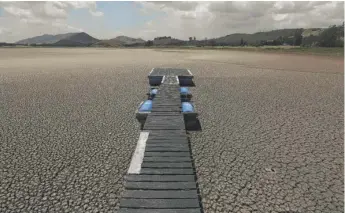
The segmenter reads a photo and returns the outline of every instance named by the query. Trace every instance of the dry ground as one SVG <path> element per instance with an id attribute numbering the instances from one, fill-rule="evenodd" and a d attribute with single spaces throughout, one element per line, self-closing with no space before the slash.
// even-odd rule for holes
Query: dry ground
<path id="1" fill-rule="evenodd" d="M 116 212 L 123 189 L 123 177 L 127 170 L 139 135 L 139 126 L 134 116 L 135 109 L 144 98 L 148 87 L 147 75 L 152 67 L 174 67 L 189 68 L 195 76 L 196 87 L 192 89 L 196 106 L 199 113 L 203 131 L 191 134 L 192 147 L 205 213 L 218 212 L 297 212 L 301 213 L 312 212 L 328 213 L 343 212 L 343 73 L 344 59 L 315 56 L 305 56 L 210 50 L 197 50 L 83 49 L 5 48 L 0 50 L 0 212 Z"/>

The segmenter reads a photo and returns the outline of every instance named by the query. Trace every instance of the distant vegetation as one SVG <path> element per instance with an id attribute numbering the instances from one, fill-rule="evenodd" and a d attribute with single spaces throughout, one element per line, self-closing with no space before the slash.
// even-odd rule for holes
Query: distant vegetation
<path id="1" fill-rule="evenodd" d="M 140 38 L 133 38 L 125 36 L 119 36 L 117 37 L 112 39 L 106 40 L 102 40 L 92 45 L 92 46 L 97 47 L 113 47 L 132 46 L 137 46 L 135 45 L 141 46 L 139 45 L 143 46 L 145 42 L 146 41 Z"/>
<path id="2" fill-rule="evenodd" d="M 125 36 L 119 36 L 115 38 L 107 40 L 99 40 L 83 32 L 79 33 L 72 33 L 53 35 L 49 35 L 47 34 L 26 39 L 17 42 L 13 44 L 5 43 L 0 43 L 0 46 L 40 46 L 63 47 L 146 47 L 170 47 L 174 46 L 179 47 L 227 47 L 250 46 L 258 47 L 263 46 L 289 46 L 312 47 L 344 47 L 344 24 L 337 26 L 335 25 L 328 28 L 314 28 L 304 29 L 300 28 L 296 29 L 284 29 L 265 32 L 259 32 L 252 34 L 237 33 L 217 38 L 198 40 L 192 35 L 188 40 L 181 40 L 173 38 L 170 36 L 157 37 L 152 40 L 146 41 L 140 38 L 132 38 Z"/>
<path id="3" fill-rule="evenodd" d="M 282 45 L 289 46 L 317 47 L 344 47 L 344 24 L 339 26 L 330 26 L 329 28 L 323 29 L 318 28 L 312 29 L 287 29 L 277 30 L 266 32 L 260 32 L 252 34 L 233 34 L 219 38 L 201 41 L 197 42 L 199 46 L 263 46 L 267 45 L 272 46 L 278 46 Z"/>

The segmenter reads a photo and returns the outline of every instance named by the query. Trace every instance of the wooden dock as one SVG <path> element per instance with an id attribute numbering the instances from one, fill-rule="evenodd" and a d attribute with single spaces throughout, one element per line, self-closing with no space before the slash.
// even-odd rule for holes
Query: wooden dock
<path id="1" fill-rule="evenodd" d="M 148 115 L 142 131 L 146 133 L 148 136 L 145 142 L 144 150 L 137 147 L 136 152 L 143 151 L 143 157 L 132 156 L 140 160 L 140 168 L 136 165 L 130 165 L 137 170 L 130 170 L 125 178 L 125 191 L 120 202 L 120 213 L 201 213 L 202 209 L 197 187 L 195 171 L 194 167 L 183 115 L 181 112 L 180 84 L 178 76 L 187 74 L 192 76 L 190 71 L 181 69 L 169 69 L 164 71 L 164 69 L 155 69 L 149 75 L 162 76 L 157 95 L 153 100 L 152 110 Z M 132 163 L 138 163 L 133 158 Z"/>

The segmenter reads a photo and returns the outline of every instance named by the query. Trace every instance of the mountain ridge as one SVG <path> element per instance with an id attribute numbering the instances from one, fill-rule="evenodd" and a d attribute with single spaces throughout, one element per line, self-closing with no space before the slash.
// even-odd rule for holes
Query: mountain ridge
<path id="1" fill-rule="evenodd" d="M 21 40 L 14 44 L 20 44 L 37 46 L 82 46 L 105 47 L 124 47 L 147 46 L 179 46 L 183 45 L 210 46 L 221 46 L 256 45 L 305 45 L 310 46 L 319 45 L 320 41 L 320 36 L 328 31 L 333 29 L 334 34 L 334 24 L 333 28 L 297 28 L 273 30 L 264 32 L 248 33 L 235 33 L 215 38 L 200 40 L 196 40 L 191 37 L 187 40 L 176 39 L 169 36 L 164 36 L 145 41 L 144 39 L 138 38 L 134 38 L 122 35 L 116 37 L 111 39 L 106 39 L 100 40 L 91 36 L 84 32 L 80 32 L 60 34 L 53 35 L 49 34 L 46 34 Z M 336 37 L 332 40 L 343 40 L 343 30 L 340 29 L 341 26 L 336 26 L 337 30 Z"/>
<path id="2" fill-rule="evenodd" d="M 99 42 L 93 44 L 92 46 L 96 46 L 113 47 L 125 46 L 127 45 L 144 44 L 146 41 L 140 38 L 134 38 L 122 35 L 111 39 L 100 40 Z"/>
<path id="3" fill-rule="evenodd" d="M 95 38 L 84 32 L 73 32 L 75 33 L 55 34 L 57 35 L 46 34 L 25 39 L 15 42 L 17 44 L 25 44 L 29 45 L 33 44 L 38 45 L 43 45 L 62 46 L 66 46 L 64 45 L 70 46 L 75 44 L 77 46 L 85 46 L 90 45 L 96 42 L 100 41 L 101 40 Z"/>

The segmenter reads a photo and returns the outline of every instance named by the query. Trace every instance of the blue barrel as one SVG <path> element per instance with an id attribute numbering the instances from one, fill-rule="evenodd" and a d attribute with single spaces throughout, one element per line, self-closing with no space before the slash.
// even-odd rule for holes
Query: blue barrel
<path id="1" fill-rule="evenodd" d="M 180 93 L 183 95 L 185 95 L 189 94 L 189 89 L 186 87 L 181 87 L 180 89 Z"/>
<path id="2" fill-rule="evenodd" d="M 158 90 L 159 89 L 151 89 L 150 94 L 151 96 L 155 96 L 157 94 Z"/>
<path id="3" fill-rule="evenodd" d="M 188 102 L 182 102 L 182 112 L 194 112 L 194 108 L 192 104 Z"/>
<path id="4" fill-rule="evenodd" d="M 141 106 L 139 110 L 139 112 L 148 112 L 152 110 L 152 100 L 146 100 Z"/>

